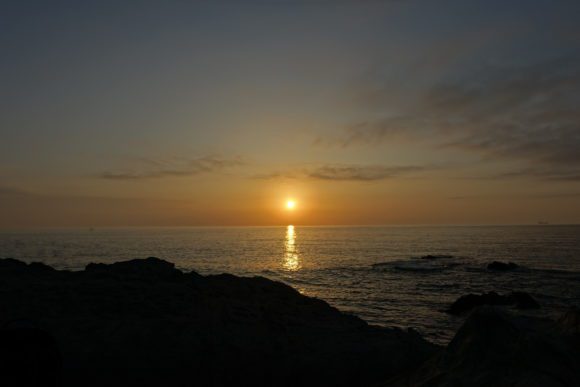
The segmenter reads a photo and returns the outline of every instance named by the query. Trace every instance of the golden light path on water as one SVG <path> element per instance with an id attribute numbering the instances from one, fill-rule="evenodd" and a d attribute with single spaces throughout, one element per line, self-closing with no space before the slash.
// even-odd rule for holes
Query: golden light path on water
<path id="1" fill-rule="evenodd" d="M 301 267 L 300 257 L 299 256 L 296 245 L 296 233 L 293 225 L 288 225 L 286 230 L 285 245 L 285 252 L 283 264 L 284 269 L 291 271 L 298 271 Z"/>

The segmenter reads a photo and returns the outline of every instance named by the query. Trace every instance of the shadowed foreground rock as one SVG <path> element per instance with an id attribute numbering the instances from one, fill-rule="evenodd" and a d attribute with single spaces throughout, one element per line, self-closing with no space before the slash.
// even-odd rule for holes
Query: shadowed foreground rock
<path id="1" fill-rule="evenodd" d="M 383 386 L 427 386 L 431 387 L 464 386 L 510 386 L 519 387 L 530 386 L 535 387 L 568 386 L 572 387 L 580 385 L 580 314 L 578 310 L 571 311 L 558 321 L 511 315 L 504 311 L 487 306 L 474 310 L 445 350 L 428 361 L 417 370 L 395 378 Z"/>
<path id="2" fill-rule="evenodd" d="M 242 278 L 231 275 L 202 276 L 196 273 L 181 273 L 171 263 L 154 258 L 109 264 L 90 264 L 83 272 L 58 271 L 39 263 L 27 265 L 15 260 L 0 260 L 0 316 L 3 327 L 15 321 L 26 321 L 54 337 L 62 362 L 62 375 L 68 386 L 276 386 L 305 385 L 328 386 L 365 386 L 389 379 L 398 373 L 415 368 L 435 352 L 436 348 L 413 332 L 369 326 L 359 318 L 343 314 L 323 301 L 301 295 L 291 287 L 260 277 Z M 23 341 L 24 351 L 33 352 L 37 349 Z"/>
<path id="3" fill-rule="evenodd" d="M 515 270 L 519 268 L 519 265 L 516 264 L 512 262 L 508 262 L 506 263 L 498 261 L 493 261 L 487 265 L 487 269 L 493 271 L 511 271 Z"/>
<path id="4" fill-rule="evenodd" d="M 464 313 L 471 310 L 476 307 L 486 305 L 493 305 L 497 306 L 501 305 L 506 306 L 512 306 L 518 309 L 538 309 L 540 306 L 534 298 L 525 292 L 512 292 L 506 295 L 501 295 L 495 292 L 489 292 L 480 295 L 470 294 L 462 296 L 453 303 L 446 312 L 455 315 Z"/>

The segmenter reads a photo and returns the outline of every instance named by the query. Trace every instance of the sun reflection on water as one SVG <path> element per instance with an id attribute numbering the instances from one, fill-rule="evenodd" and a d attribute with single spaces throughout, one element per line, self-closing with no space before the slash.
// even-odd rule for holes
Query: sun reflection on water
<path id="1" fill-rule="evenodd" d="M 290 271 L 296 271 L 301 268 L 301 264 L 298 252 L 296 246 L 296 233 L 293 225 L 288 225 L 286 230 L 285 245 L 285 252 L 283 264 L 283 269 Z"/>

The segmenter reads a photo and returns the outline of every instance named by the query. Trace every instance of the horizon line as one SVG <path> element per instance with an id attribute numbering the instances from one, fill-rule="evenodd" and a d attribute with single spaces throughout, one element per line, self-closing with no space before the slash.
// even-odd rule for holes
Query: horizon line
<path id="1" fill-rule="evenodd" d="M 509 227 L 536 226 L 540 227 L 559 226 L 580 226 L 580 222 L 576 223 L 550 223 L 546 224 L 532 223 L 454 223 L 423 224 L 419 223 L 413 224 L 320 224 L 299 224 L 293 223 L 269 225 L 190 225 L 182 226 L 161 225 L 157 226 L 153 225 L 139 225 L 105 226 L 30 226 L 0 227 L 0 232 L 20 230 L 36 230 L 59 229 L 86 229 L 90 230 L 105 229 L 175 229 L 179 228 L 183 229 L 188 228 L 276 228 L 292 226 L 296 227 L 313 228 L 320 228 L 324 227 L 335 228 L 350 227 L 354 228 L 389 227 L 486 227 Z"/>

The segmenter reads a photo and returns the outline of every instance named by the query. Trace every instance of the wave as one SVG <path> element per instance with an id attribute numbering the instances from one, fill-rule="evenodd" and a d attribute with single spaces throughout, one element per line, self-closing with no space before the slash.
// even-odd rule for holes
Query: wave
<path id="1" fill-rule="evenodd" d="M 383 270 L 391 270 L 417 272 L 439 272 L 460 266 L 464 264 L 465 257 L 457 257 L 450 255 L 424 255 L 426 256 L 412 257 L 409 259 L 389 261 L 376 263 L 370 266 L 374 269 Z"/>
<path id="2" fill-rule="evenodd" d="M 374 264 L 372 265 L 373 269 L 383 270 L 387 270 L 392 269 L 401 271 L 424 272 L 437 272 L 445 270 L 461 265 L 460 263 L 444 263 L 428 261 L 410 260 L 399 260 L 387 262 Z"/>

